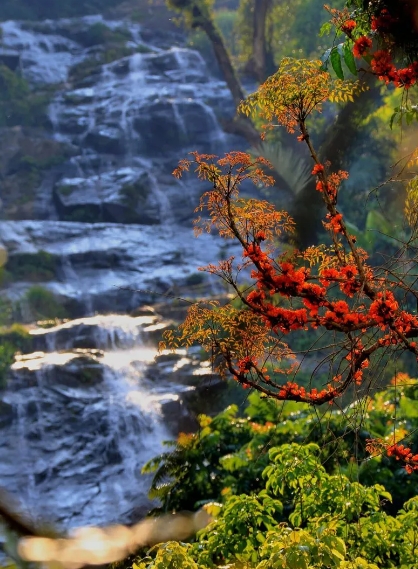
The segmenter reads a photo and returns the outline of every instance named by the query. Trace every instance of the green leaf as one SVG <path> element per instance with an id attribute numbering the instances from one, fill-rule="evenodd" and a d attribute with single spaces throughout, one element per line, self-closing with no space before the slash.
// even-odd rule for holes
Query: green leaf
<path id="1" fill-rule="evenodd" d="M 331 52 L 331 47 L 324 52 L 324 53 L 321 58 L 322 63 L 321 68 L 321 70 L 326 71 L 328 70 L 328 66 Z"/>
<path id="2" fill-rule="evenodd" d="M 329 22 L 325 22 L 321 27 L 319 31 L 319 36 L 321 37 L 325 35 L 329 35 L 332 29 L 332 24 Z"/>
<path id="3" fill-rule="evenodd" d="M 390 120 L 389 125 L 391 130 L 393 129 L 393 125 L 394 121 L 398 114 L 398 112 L 394 112 L 391 117 Z"/>
<path id="4" fill-rule="evenodd" d="M 382 213 L 376 210 L 371 210 L 368 214 L 366 220 L 366 230 L 375 230 L 384 234 L 391 235 L 393 228 L 392 223 L 387 219 L 385 217 Z"/>
<path id="5" fill-rule="evenodd" d="M 351 48 L 349 44 L 344 44 L 343 47 L 343 55 L 345 63 L 350 71 L 353 75 L 357 76 L 357 69 L 354 56 L 353 55 Z"/>
<path id="6" fill-rule="evenodd" d="M 380 496 L 384 498 L 385 498 L 391 502 L 392 502 L 392 496 L 389 492 L 385 491 L 381 491 L 383 492 L 380 492 Z"/>
<path id="7" fill-rule="evenodd" d="M 287 554 L 286 559 L 286 566 L 290 569 L 307 569 L 308 567 L 307 560 L 305 555 L 301 555 L 294 551 L 291 551 Z"/>
<path id="8" fill-rule="evenodd" d="M 339 79 L 344 79 L 344 75 L 341 62 L 341 58 L 337 48 L 333 48 L 331 51 L 330 58 L 331 64 L 334 71 Z"/>
<path id="9" fill-rule="evenodd" d="M 248 464 L 248 460 L 246 460 L 242 457 L 237 454 L 230 454 L 223 457 L 219 461 L 223 468 L 229 472 L 233 472 Z"/>

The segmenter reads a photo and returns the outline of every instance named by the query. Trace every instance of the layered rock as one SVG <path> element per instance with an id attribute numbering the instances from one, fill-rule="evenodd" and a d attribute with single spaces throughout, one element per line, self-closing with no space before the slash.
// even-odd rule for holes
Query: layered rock
<path id="1" fill-rule="evenodd" d="M 177 162 L 191 150 L 217 154 L 238 144 L 224 134 L 214 109 L 221 114 L 233 110 L 226 84 L 211 77 L 199 53 L 168 42 L 174 36 L 153 33 L 129 22 L 109 21 L 100 17 L 31 24 L 8 22 L 3 25 L 5 47 L 19 53 L 23 75 L 34 85 L 56 85 L 49 109 L 49 123 L 40 134 L 20 129 L 4 131 L 4 147 L 0 154 L 3 211 L 19 220 L 0 223 L 0 249 L 8 251 L 3 291 L 24 312 L 28 291 L 39 284 L 65 303 L 73 320 L 47 329 L 33 329 L 31 347 L 43 353 L 25 354 L 14 364 L 0 406 L 0 483 L 16 494 L 39 516 L 66 526 L 127 521 L 128 513 L 146 508 L 148 481 L 139 474 L 142 465 L 160 451 L 163 440 L 196 426 L 196 413 L 210 410 L 209 403 L 224 387 L 192 353 L 163 354 L 153 364 L 157 343 L 168 322 L 156 319 L 151 309 L 139 315 L 144 304 L 184 295 L 204 296 L 217 290 L 214 282 L 196 269 L 217 259 L 221 245 L 223 257 L 237 252 L 207 233 L 195 241 L 190 223 L 201 193 L 207 188 L 192 179 L 177 181 L 170 175 Z M 39 174 L 30 185 L 30 199 L 26 205 L 19 192 L 26 187 L 35 162 Z M 94 315 L 136 310 L 137 318 Z"/>
<path id="2" fill-rule="evenodd" d="M 20 356 L 12 367 L 6 391 L 0 404 L 0 484 L 18 495 L 25 505 L 44 519 L 64 527 L 89 523 L 130 522 L 132 511 L 144 511 L 149 504 L 146 496 L 149 480 L 139 474 L 141 466 L 161 450 L 162 441 L 183 432 L 196 429 L 197 400 L 205 400 L 205 412 L 209 412 L 221 387 L 211 376 L 208 366 L 202 366 L 193 350 L 189 353 L 161 354 L 154 363 L 156 349 L 149 335 L 162 323 L 152 314 L 135 318 L 117 315 L 105 317 L 100 316 L 62 324 L 53 328 L 32 330 L 35 346 L 44 347 L 45 351 Z"/>
<path id="3" fill-rule="evenodd" d="M 63 178 L 55 185 L 54 194 L 58 213 L 61 219 L 72 221 L 90 221 L 99 220 L 120 223 L 133 223 L 151 225 L 160 223 L 160 209 L 158 201 L 153 191 L 153 179 L 144 169 L 127 167 L 87 178 Z"/>

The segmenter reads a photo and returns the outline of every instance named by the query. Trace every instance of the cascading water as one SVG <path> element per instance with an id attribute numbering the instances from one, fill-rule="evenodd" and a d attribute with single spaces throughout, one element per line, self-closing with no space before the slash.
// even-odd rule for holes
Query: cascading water
<path id="1" fill-rule="evenodd" d="M 32 332 L 36 342 L 44 351 L 21 356 L 13 366 L 10 387 L 2 400 L 14 409 L 15 417 L 9 426 L 3 428 L 0 446 L 0 483 L 22 499 L 29 513 L 67 527 L 91 523 L 98 524 L 134 520 L 144 514 L 149 503 L 146 496 L 149 480 L 140 473 L 142 465 L 161 450 L 162 441 L 171 437 L 163 420 L 162 404 L 170 400 L 177 401 L 180 394 L 191 388 L 175 384 L 167 372 L 165 381 L 152 382 L 145 373 L 156 353 L 156 348 L 145 344 L 147 326 L 155 322 L 155 317 L 132 318 L 116 314 L 76 320 L 48 330 L 36 329 Z M 81 349 L 80 345 L 95 346 L 95 349 Z"/>
<path id="2" fill-rule="evenodd" d="M 42 182 L 37 192 L 37 220 L 9 221 L 0 223 L 0 245 L 6 248 L 11 259 L 49 258 L 55 273 L 41 285 L 71 304 L 74 320 L 50 329 L 35 329 L 32 333 L 34 353 L 23 355 L 15 364 L 2 399 L 9 412 L 3 422 L 0 414 L 0 484 L 21 498 L 30 513 L 66 527 L 136 520 L 150 506 L 145 494 L 149 482 L 140 475 L 140 467 L 160 450 L 162 441 L 174 435 L 188 419 L 183 401 L 193 384 L 193 376 L 211 372 L 185 356 L 153 364 L 158 324 L 153 317 L 103 316 L 96 313 L 128 312 L 158 298 L 158 294 L 184 287 L 197 268 L 218 259 L 221 245 L 226 256 L 236 252 L 208 234 L 195 241 L 190 224 L 203 187 L 189 180 L 176 181 L 170 175 L 177 161 L 191 150 L 218 154 L 237 145 L 222 130 L 212 107 L 227 109 L 233 105 L 224 82 L 212 78 L 198 52 L 179 46 L 166 49 L 142 41 L 140 25 L 91 17 L 78 20 L 46 21 L 33 28 L 13 21 L 2 24 L 4 46 L 19 53 L 24 76 L 31 82 L 59 85 L 48 110 L 52 131 L 46 135 L 69 146 L 71 157 Z M 137 52 L 104 65 L 91 74 L 70 84 L 71 67 L 98 53 L 81 45 L 74 37 L 98 22 L 114 30 L 125 27 L 132 35 L 125 45 Z M 20 298 L 33 283 L 22 280 L 6 291 L 13 299 Z"/>

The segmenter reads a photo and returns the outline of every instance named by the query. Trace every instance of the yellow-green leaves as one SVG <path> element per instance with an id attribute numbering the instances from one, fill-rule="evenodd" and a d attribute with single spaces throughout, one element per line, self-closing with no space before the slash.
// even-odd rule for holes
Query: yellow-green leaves
<path id="1" fill-rule="evenodd" d="M 416 176 L 410 180 L 408 184 L 406 189 L 405 212 L 405 216 L 407 221 L 411 228 L 416 229 L 418 224 L 418 176 Z"/>
<path id="2" fill-rule="evenodd" d="M 334 80 L 328 72 L 323 69 L 322 62 L 318 60 L 312 60 L 287 58 L 283 59 L 277 72 L 266 80 L 255 93 L 251 95 L 240 105 L 239 110 L 247 116 L 254 114 L 257 109 L 260 114 L 261 118 L 265 119 L 270 127 L 276 122 L 280 125 L 285 126 L 289 132 L 294 132 L 295 128 L 306 120 L 313 111 L 321 111 L 322 105 L 325 101 L 342 102 L 353 100 L 353 96 L 362 89 L 358 81 L 344 81 L 339 52 L 336 50 L 331 52 L 331 61 L 337 68 L 339 79 Z"/>

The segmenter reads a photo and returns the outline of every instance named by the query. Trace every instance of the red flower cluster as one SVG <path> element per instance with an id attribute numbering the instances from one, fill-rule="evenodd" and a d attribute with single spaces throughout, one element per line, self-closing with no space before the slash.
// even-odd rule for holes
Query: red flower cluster
<path id="1" fill-rule="evenodd" d="M 356 40 L 353 47 L 353 53 L 355 57 L 360 58 L 365 54 L 369 51 L 368 50 L 372 47 L 372 40 L 365 36 L 362 36 Z"/>
<path id="2" fill-rule="evenodd" d="M 395 79 L 396 69 L 392 63 L 391 56 L 389 52 L 384 50 L 379 50 L 373 53 L 373 58 L 371 64 L 372 70 L 381 80 L 385 80 L 385 82 L 393 81 Z"/>
<path id="3" fill-rule="evenodd" d="M 237 361 L 237 363 L 240 375 L 241 374 L 245 374 L 249 372 L 252 367 L 254 367 L 254 363 L 251 357 L 247 356 Z"/>
<path id="4" fill-rule="evenodd" d="M 293 382 L 288 382 L 283 386 L 282 386 L 279 392 L 279 397 L 287 400 L 292 399 L 296 400 L 313 401 L 311 402 L 320 400 L 324 398 L 331 399 L 337 395 L 337 389 L 329 386 L 325 389 L 318 391 L 315 387 L 311 391 L 307 391 L 304 387 L 297 384 Z"/>
<path id="5" fill-rule="evenodd" d="M 346 302 L 342 300 L 340 300 L 330 304 L 329 308 L 325 313 L 324 317 L 320 319 L 320 323 L 329 328 L 334 322 L 345 326 L 353 327 L 364 326 L 368 323 L 368 318 L 360 312 L 356 311 L 352 312 Z"/>
<path id="6" fill-rule="evenodd" d="M 373 58 L 371 62 L 371 67 L 374 74 L 387 83 L 393 82 L 398 87 L 402 87 L 408 89 L 418 81 L 418 62 L 416 61 L 404 68 L 397 69 L 393 63 L 390 51 L 393 44 L 393 36 L 398 36 L 404 33 L 405 26 L 410 19 L 408 5 L 400 2 L 397 7 L 395 4 L 391 9 L 395 14 L 389 12 L 388 8 L 384 7 L 375 15 L 371 18 L 371 30 L 379 34 L 386 45 L 388 49 L 380 49 L 372 54 Z M 355 40 L 353 48 L 353 53 L 355 57 L 360 58 L 368 53 L 372 46 L 372 40 L 366 36 L 362 36 Z M 351 30 L 341 28 L 351 38 Z M 387 37 L 389 33 L 391 37 Z"/>
<path id="7" fill-rule="evenodd" d="M 342 233 L 343 230 L 341 222 L 342 218 L 342 214 L 338 213 L 334 215 L 328 213 L 326 217 L 330 220 L 328 223 L 324 223 L 324 227 L 329 230 L 333 231 L 335 233 Z"/>
<path id="8" fill-rule="evenodd" d="M 345 293 L 349 297 L 353 297 L 361 288 L 361 283 L 355 278 L 358 274 L 358 270 L 356 266 L 352 264 L 344 266 L 340 270 L 340 274 L 344 281 L 340 285 L 341 291 Z"/>
<path id="9" fill-rule="evenodd" d="M 315 164 L 312 171 L 312 175 L 316 175 L 320 173 L 324 172 L 324 166 L 321 164 Z"/>
<path id="10" fill-rule="evenodd" d="M 394 324 L 398 330 L 404 334 L 406 334 L 411 331 L 412 328 L 417 329 L 418 327 L 418 318 L 406 312 L 402 311 L 396 319 Z M 410 344 L 411 348 L 416 348 L 416 343 L 412 342 Z"/>
<path id="11" fill-rule="evenodd" d="M 318 314 L 319 309 L 323 304 L 326 290 L 319 285 L 316 284 L 306 283 L 303 288 L 303 303 L 310 311 L 310 315 L 315 318 Z"/>
<path id="12" fill-rule="evenodd" d="M 372 72 L 379 76 L 379 80 L 383 80 L 387 83 L 392 82 L 398 87 L 403 87 L 408 89 L 415 84 L 418 78 L 418 61 L 413 62 L 412 64 L 405 68 L 397 69 L 393 63 L 389 52 L 385 50 L 379 50 L 374 53 L 371 63 Z"/>
<path id="13" fill-rule="evenodd" d="M 333 203 L 336 203 L 338 189 L 343 179 L 348 179 L 349 175 L 348 172 L 340 170 L 338 173 L 331 173 L 327 178 L 326 182 L 321 181 L 323 180 L 318 180 L 316 184 L 316 190 L 322 192 L 326 193 Z M 315 171 L 311 172 L 317 174 L 319 171 L 313 172 Z"/>
<path id="14" fill-rule="evenodd" d="M 346 20 L 341 26 L 341 30 L 348 35 L 354 30 L 357 24 L 356 24 L 355 20 L 349 19 L 350 20 Z"/>
<path id="15" fill-rule="evenodd" d="M 383 330 L 389 323 L 393 322 L 399 307 L 398 303 L 391 291 L 385 291 L 385 293 L 379 292 L 376 299 L 372 303 L 369 309 L 369 315 Z"/>
<path id="16" fill-rule="evenodd" d="M 363 377 L 363 373 L 362 370 L 357 370 L 353 375 L 353 380 L 356 385 L 361 385 Z"/>
<path id="17" fill-rule="evenodd" d="M 298 330 L 305 327 L 307 322 L 307 313 L 306 309 L 296 309 L 292 310 L 274 306 L 266 303 L 264 317 L 267 323 L 275 333 L 281 332 L 287 334 L 293 330 Z"/>
<path id="18" fill-rule="evenodd" d="M 398 23 L 399 19 L 392 16 L 386 8 L 383 8 L 378 16 L 372 16 L 371 23 L 371 29 L 378 32 L 384 34 L 393 32 L 394 25 Z"/>
<path id="19" fill-rule="evenodd" d="M 405 469 L 408 473 L 412 473 L 414 470 L 418 470 L 418 454 L 413 455 L 410 448 L 404 447 L 404 445 L 399 445 L 395 444 L 387 447 L 387 456 L 394 456 L 397 460 L 401 460 L 406 463 L 405 465 Z"/>

